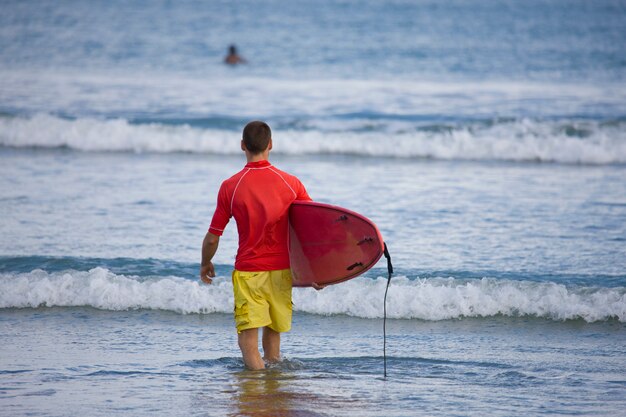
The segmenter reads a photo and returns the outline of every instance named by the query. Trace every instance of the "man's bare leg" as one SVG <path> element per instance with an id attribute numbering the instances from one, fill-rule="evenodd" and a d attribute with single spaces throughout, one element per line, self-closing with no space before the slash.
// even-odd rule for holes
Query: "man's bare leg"
<path id="1" fill-rule="evenodd" d="M 258 328 L 254 328 L 241 331 L 238 335 L 238 341 L 242 354 L 244 363 L 247 368 L 251 370 L 257 370 L 264 369 L 265 365 L 258 348 Z"/>
<path id="2" fill-rule="evenodd" d="M 263 332 L 262 342 L 264 354 L 264 359 L 266 362 L 273 363 L 280 361 L 280 333 L 275 331 L 268 327 L 264 327 Z"/>

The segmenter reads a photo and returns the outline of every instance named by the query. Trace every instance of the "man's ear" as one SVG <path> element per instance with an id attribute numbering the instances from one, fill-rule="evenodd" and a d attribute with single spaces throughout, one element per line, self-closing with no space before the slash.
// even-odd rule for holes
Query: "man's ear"
<path id="1" fill-rule="evenodd" d="M 273 145 L 272 138 L 270 138 L 268 146 L 268 150 L 272 150 Z"/>
<path id="2" fill-rule="evenodd" d="M 241 150 L 245 152 L 246 150 L 245 144 L 242 138 L 241 143 Z"/>

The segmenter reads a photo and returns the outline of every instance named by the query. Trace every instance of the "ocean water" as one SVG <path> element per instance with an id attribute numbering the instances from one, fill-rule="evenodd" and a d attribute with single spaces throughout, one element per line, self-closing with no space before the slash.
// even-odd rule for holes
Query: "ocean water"
<path id="1" fill-rule="evenodd" d="M 7 415 L 397 416 L 626 415 L 626 4 L 622 1 L 302 1 L 264 1 L 3 2 L 0 14 L 0 415 Z M 300 177 L 314 200 L 351 208 L 376 222 L 391 252 L 395 271 L 388 293 L 386 332 L 387 378 L 383 377 L 383 297 L 387 280 L 385 260 L 359 278 L 322 290 L 294 289 L 294 324 L 282 341 L 284 361 L 262 372 L 245 371 L 237 348 L 230 277 L 237 243 L 235 224 L 228 226 L 215 259 L 218 278 L 211 287 L 198 283 L 200 247 L 211 218 L 219 184 L 246 163 L 238 145 L 242 127 L 251 119 L 265 119 L 274 128 L 273 164 Z M 235 68 L 224 66 L 221 59 L 232 42 L 249 63 Z"/>

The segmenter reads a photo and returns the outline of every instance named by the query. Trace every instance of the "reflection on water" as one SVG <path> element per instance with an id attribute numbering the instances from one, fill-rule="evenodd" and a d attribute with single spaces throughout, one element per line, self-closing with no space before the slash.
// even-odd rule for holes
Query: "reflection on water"
<path id="1" fill-rule="evenodd" d="M 240 358 L 222 358 L 214 360 L 196 360 L 184 363 L 185 366 L 202 369 L 201 388 L 193 393 L 192 400 L 194 415 L 203 416 L 254 416 L 317 417 L 349 413 L 355 415 L 366 415 L 371 408 L 371 390 L 366 379 L 371 381 L 370 373 L 365 380 L 356 378 L 359 373 L 347 358 L 286 359 L 261 371 L 253 371 L 243 370 L 243 364 Z"/>
<path id="2" fill-rule="evenodd" d="M 319 416 L 323 415 L 311 410 L 322 401 L 321 397 L 306 391 L 306 387 L 298 383 L 296 375 L 285 372 L 279 369 L 270 368 L 262 371 L 243 371 L 235 374 L 235 391 L 233 399 L 233 412 L 229 415 L 236 416 L 296 416 L 300 417 L 311 416 Z"/>

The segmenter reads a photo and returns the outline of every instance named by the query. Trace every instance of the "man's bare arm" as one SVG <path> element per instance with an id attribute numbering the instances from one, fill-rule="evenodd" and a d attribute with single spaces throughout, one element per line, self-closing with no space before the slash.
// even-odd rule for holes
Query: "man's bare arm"
<path id="1" fill-rule="evenodd" d="M 209 232 L 207 232 L 203 241 L 202 248 L 202 257 L 200 269 L 200 278 L 204 283 L 208 284 L 212 284 L 212 278 L 215 277 L 215 272 L 213 264 L 212 259 L 216 252 L 218 247 L 220 237 Z"/>

